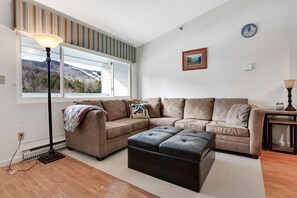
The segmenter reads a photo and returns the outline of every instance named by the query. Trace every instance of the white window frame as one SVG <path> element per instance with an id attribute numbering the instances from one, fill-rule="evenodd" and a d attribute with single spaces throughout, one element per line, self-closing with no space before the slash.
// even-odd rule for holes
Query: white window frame
<path id="1" fill-rule="evenodd" d="M 119 58 L 108 55 L 98 52 L 84 48 L 65 43 L 60 44 L 60 93 L 56 94 L 52 93 L 52 102 L 69 102 L 74 100 L 95 99 L 127 99 L 131 98 L 132 94 L 132 76 L 131 72 L 132 62 Z M 103 94 L 87 94 L 89 93 L 75 95 L 66 97 L 64 91 L 64 47 L 70 48 L 84 52 L 89 53 L 111 59 L 111 60 L 118 61 L 124 63 L 128 65 L 128 96 L 114 96 L 114 69 L 112 64 L 111 73 L 112 78 L 111 83 L 111 95 L 107 96 Z M 21 42 L 21 37 L 23 36 L 27 37 L 32 38 L 31 34 L 21 31 L 17 31 L 18 35 L 16 45 L 17 43 L 17 51 L 16 55 L 17 61 L 17 69 L 16 67 L 17 75 L 17 80 L 15 84 L 17 91 L 17 103 L 47 103 L 47 93 L 35 93 L 31 94 L 22 93 L 22 75 Z M 46 52 L 44 49 L 44 56 L 46 60 Z"/>

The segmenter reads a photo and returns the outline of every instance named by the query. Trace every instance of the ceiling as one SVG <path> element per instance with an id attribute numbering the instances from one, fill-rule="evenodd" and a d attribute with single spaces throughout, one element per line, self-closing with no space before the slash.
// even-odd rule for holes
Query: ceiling
<path id="1" fill-rule="evenodd" d="M 59 11 L 76 19 L 88 24 L 105 33 L 133 45 L 133 46 L 138 47 L 172 30 L 181 26 L 187 22 L 203 14 L 228 1 L 229 0 L 62 0 L 34 0 L 38 3 Z"/>

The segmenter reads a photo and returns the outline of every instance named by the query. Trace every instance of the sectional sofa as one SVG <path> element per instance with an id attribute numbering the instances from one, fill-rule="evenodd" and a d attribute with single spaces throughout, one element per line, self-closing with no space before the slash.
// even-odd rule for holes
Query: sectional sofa
<path id="1" fill-rule="evenodd" d="M 132 135 L 157 126 L 173 126 L 198 130 L 204 130 L 216 133 L 215 147 L 218 149 L 247 154 L 256 159 L 260 155 L 264 117 L 264 113 L 258 108 L 248 104 L 248 99 L 242 98 L 164 98 L 162 101 L 161 98 L 150 98 L 141 100 L 88 100 L 75 103 L 80 104 L 95 105 L 100 107 L 106 111 L 107 115 L 101 110 L 95 110 L 88 112 L 78 127 L 72 132 L 65 130 L 66 142 L 69 149 L 74 149 L 88 154 L 94 156 L 99 160 L 103 159 L 108 155 L 127 146 L 127 139 Z M 148 110 L 149 118 L 141 119 L 130 119 L 130 105 L 135 103 L 144 103 Z"/>

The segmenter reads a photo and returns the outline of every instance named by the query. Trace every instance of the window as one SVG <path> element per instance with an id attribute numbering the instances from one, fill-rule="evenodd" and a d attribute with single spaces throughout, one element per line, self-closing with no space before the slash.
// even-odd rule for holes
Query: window
<path id="1" fill-rule="evenodd" d="M 51 79 L 52 97 L 58 97 L 73 98 L 126 96 L 130 96 L 130 64 L 83 51 L 67 47 L 58 47 L 51 50 L 51 56 L 52 60 L 51 65 Z M 45 60 L 46 56 L 45 49 L 42 49 L 33 39 L 21 36 L 22 82 L 22 97 L 46 97 L 47 89 L 47 65 Z"/>

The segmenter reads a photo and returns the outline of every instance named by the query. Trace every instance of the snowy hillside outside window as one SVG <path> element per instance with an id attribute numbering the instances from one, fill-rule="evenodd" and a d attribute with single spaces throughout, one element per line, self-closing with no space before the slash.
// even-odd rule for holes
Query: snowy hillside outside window
<path id="1" fill-rule="evenodd" d="M 111 79 L 112 69 L 111 60 L 107 58 L 100 56 L 92 54 L 69 48 L 64 47 L 64 88 L 65 96 L 73 97 L 82 95 L 80 94 L 88 95 L 92 94 L 93 95 L 111 96 Z"/>

